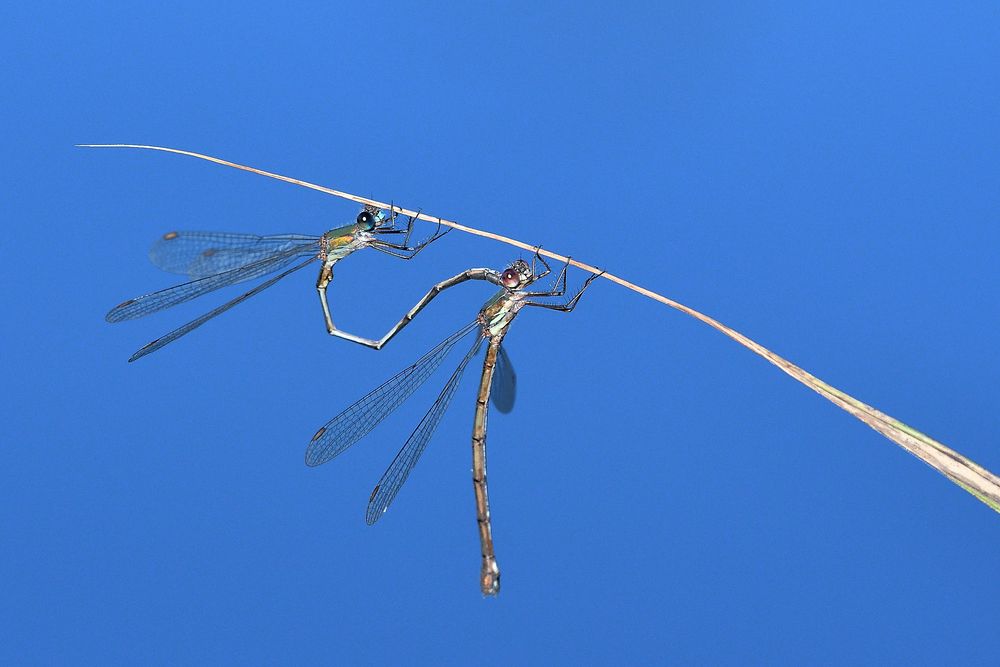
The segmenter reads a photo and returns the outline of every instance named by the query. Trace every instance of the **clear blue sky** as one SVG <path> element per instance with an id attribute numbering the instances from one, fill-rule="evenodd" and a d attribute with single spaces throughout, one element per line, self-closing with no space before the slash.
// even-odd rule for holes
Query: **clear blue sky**
<path id="1" fill-rule="evenodd" d="M 490 422 L 490 490 L 503 587 L 499 600 L 483 600 L 477 590 L 478 550 L 469 467 L 474 385 L 468 376 L 437 435 L 389 513 L 372 529 L 363 522 L 367 495 L 443 381 L 442 375 L 350 453 L 317 470 L 304 467 L 302 453 L 316 427 L 469 318 L 491 291 L 478 283 L 453 290 L 387 349 L 377 353 L 326 336 L 310 274 L 301 273 L 151 357 L 126 364 L 134 349 L 222 301 L 218 294 L 144 320 L 109 326 L 102 317 L 118 301 L 174 283 L 145 259 L 149 243 L 169 229 L 320 233 L 355 217 L 355 206 L 312 192 L 174 155 L 73 149 L 80 142 L 153 143 L 197 150 L 465 221 L 592 262 L 716 316 L 831 383 L 944 441 L 993 470 L 1000 469 L 999 249 L 1000 245 L 1000 10 L 995 2 L 887 4 L 860 12 L 841 3 L 764 3 L 753 9 L 693 1 L 670 7 L 551 5 L 363 9 L 172 5 L 154 11 L 110 3 L 97 10 L 5 4 L 0 10 L 5 288 L 0 493 L 0 663 L 468 664 L 475 651 L 485 664 L 653 662 L 731 664 L 990 663 L 1000 650 L 1000 517 L 877 434 L 719 334 L 680 314 L 600 280 L 572 315 L 528 311 L 507 338 L 520 383 L 517 409 Z M 435 281 L 472 266 L 500 266 L 518 255 L 505 246 L 454 233 L 412 263 L 364 252 L 339 265 L 332 293 L 339 323 L 367 336 L 380 332 Z"/>

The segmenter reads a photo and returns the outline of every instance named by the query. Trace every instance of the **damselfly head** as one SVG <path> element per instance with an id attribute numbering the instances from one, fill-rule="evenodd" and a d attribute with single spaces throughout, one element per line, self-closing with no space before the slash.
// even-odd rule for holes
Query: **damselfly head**
<path id="1" fill-rule="evenodd" d="M 376 208 L 372 211 L 367 205 L 364 210 L 358 215 L 356 220 L 357 224 L 362 231 L 373 231 L 384 216 L 380 210 Z"/>
<path id="2" fill-rule="evenodd" d="M 501 283 L 508 289 L 516 289 L 528 284 L 532 281 L 533 277 L 530 265 L 523 260 L 518 259 L 501 274 Z"/>

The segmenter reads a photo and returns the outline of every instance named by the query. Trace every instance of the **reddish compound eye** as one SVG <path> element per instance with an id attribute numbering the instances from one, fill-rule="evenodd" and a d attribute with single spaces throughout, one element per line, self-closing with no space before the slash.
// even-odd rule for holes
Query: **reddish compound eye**
<path id="1" fill-rule="evenodd" d="M 504 271 L 501 275 L 501 281 L 504 286 L 512 289 L 517 287 L 520 283 L 520 277 L 514 269 L 510 268 Z"/>

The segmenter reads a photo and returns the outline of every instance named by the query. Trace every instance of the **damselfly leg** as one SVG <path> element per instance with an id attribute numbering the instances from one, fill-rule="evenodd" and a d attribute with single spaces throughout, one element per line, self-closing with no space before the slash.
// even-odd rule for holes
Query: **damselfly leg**
<path id="1" fill-rule="evenodd" d="M 531 268 L 532 282 L 534 282 L 548 275 L 551 270 L 549 265 L 541 254 L 540 255 L 541 245 L 535 247 L 535 251 L 532 260 Z M 536 266 L 537 263 L 541 263 L 545 267 L 543 272 L 539 273 Z"/>
<path id="2" fill-rule="evenodd" d="M 524 305 L 544 308 L 564 312 L 571 312 L 576 306 L 579 300 L 591 283 L 605 273 L 603 270 L 598 273 L 593 274 L 585 280 L 578 292 L 570 299 L 564 303 L 550 303 L 527 300 Z M 554 297 L 563 296 L 565 292 L 565 279 L 560 289 L 556 289 L 546 293 L 542 293 L 532 294 L 532 296 L 545 297 Z"/>
<path id="3" fill-rule="evenodd" d="M 441 231 L 442 226 L 439 221 L 433 234 L 413 246 L 408 245 L 413 224 L 414 218 L 410 216 L 403 243 L 395 244 L 375 238 L 370 246 L 389 255 L 403 259 L 411 259 L 431 243 L 453 230 L 449 227 Z M 376 235 L 401 233 L 403 230 L 394 230 L 380 231 L 376 230 Z"/>
<path id="4" fill-rule="evenodd" d="M 523 292 L 523 296 L 530 298 L 537 297 L 545 297 L 562 296 L 565 294 L 567 273 L 570 263 L 571 258 L 567 258 L 566 262 L 563 266 L 559 273 L 553 281 L 550 290 Z M 546 263 L 546 270 L 542 275 L 546 275 L 550 272 Z"/>

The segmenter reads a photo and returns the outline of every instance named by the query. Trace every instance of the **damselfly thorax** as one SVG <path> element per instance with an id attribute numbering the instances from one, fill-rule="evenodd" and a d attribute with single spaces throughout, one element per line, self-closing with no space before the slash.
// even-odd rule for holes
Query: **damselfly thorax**
<path id="1" fill-rule="evenodd" d="M 503 337 L 523 304 L 523 300 L 517 292 L 511 293 L 503 290 L 495 298 L 490 300 L 480 311 L 477 318 L 485 337 L 490 339 Z"/>
<path id="2" fill-rule="evenodd" d="M 382 211 L 371 217 L 366 216 L 367 211 L 359 215 L 359 222 L 339 227 L 328 231 L 320 237 L 318 259 L 324 262 L 324 266 L 331 266 L 341 259 L 362 248 L 371 245 L 375 238 L 373 230 L 386 219 Z"/>

